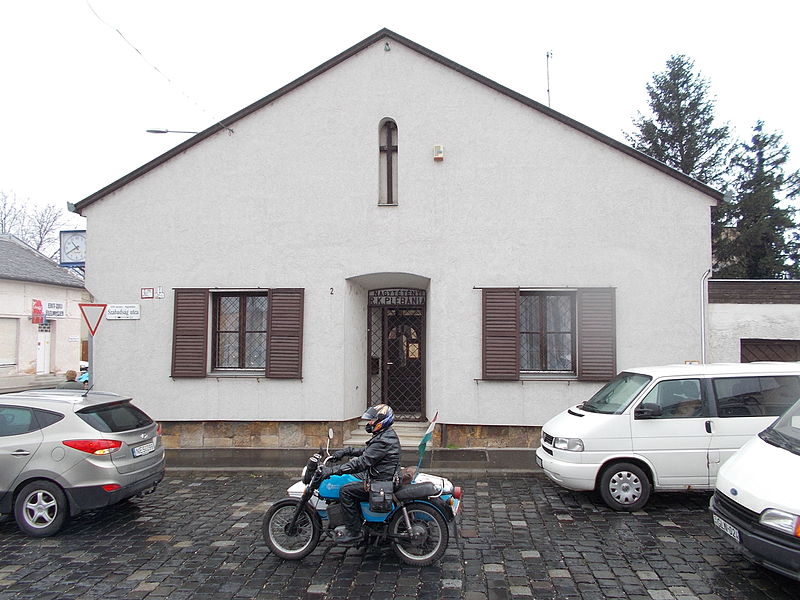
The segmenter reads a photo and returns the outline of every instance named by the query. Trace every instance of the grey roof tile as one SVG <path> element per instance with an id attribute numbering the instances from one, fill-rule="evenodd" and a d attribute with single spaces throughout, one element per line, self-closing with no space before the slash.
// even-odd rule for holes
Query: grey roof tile
<path id="1" fill-rule="evenodd" d="M 0 234 L 0 279 L 26 281 L 75 288 L 84 288 L 84 282 L 78 277 L 64 269 L 11 234 Z"/>

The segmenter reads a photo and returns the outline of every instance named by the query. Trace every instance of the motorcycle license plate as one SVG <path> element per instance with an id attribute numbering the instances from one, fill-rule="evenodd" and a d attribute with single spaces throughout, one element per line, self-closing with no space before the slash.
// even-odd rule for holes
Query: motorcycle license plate
<path id="1" fill-rule="evenodd" d="M 733 539 L 738 543 L 740 543 L 740 535 L 737 529 L 718 516 L 716 515 L 712 515 L 715 526 Z"/>
<path id="2" fill-rule="evenodd" d="M 133 457 L 139 457 L 151 453 L 155 450 L 155 439 L 149 442 L 132 448 L 132 453 Z"/>
<path id="3" fill-rule="evenodd" d="M 461 506 L 461 500 L 454 498 L 452 500 L 452 506 L 451 504 L 453 515 L 456 516 L 459 514 Z"/>

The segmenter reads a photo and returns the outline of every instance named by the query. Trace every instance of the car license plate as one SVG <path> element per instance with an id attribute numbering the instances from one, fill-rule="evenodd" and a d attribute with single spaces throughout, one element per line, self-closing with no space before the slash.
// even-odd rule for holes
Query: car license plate
<path id="1" fill-rule="evenodd" d="M 152 453 L 155 449 L 155 439 L 149 442 L 132 448 L 133 457 L 140 457 L 147 454 Z"/>
<path id="2" fill-rule="evenodd" d="M 543 466 L 542 459 L 538 456 L 536 456 L 536 462 L 537 466 L 541 468 Z"/>
<path id="3" fill-rule="evenodd" d="M 713 515 L 713 519 L 715 526 L 725 533 L 733 539 L 738 543 L 740 543 L 740 535 L 737 529 L 731 525 L 721 518 L 716 515 Z"/>

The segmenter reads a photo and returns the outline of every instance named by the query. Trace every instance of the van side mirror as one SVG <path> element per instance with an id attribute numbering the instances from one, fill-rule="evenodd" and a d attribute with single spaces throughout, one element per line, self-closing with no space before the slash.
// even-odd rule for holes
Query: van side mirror
<path id="1" fill-rule="evenodd" d="M 643 403 L 635 408 L 634 415 L 634 419 L 650 419 L 662 416 L 662 409 L 660 405 L 653 403 Z"/>

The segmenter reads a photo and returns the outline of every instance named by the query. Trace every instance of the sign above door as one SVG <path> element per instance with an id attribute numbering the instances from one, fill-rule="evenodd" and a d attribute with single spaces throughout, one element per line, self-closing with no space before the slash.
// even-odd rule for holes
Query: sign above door
<path id="1" fill-rule="evenodd" d="M 368 306 L 425 306 L 426 294 L 425 290 L 402 288 L 388 288 L 386 289 L 370 290 L 368 294 Z"/>

